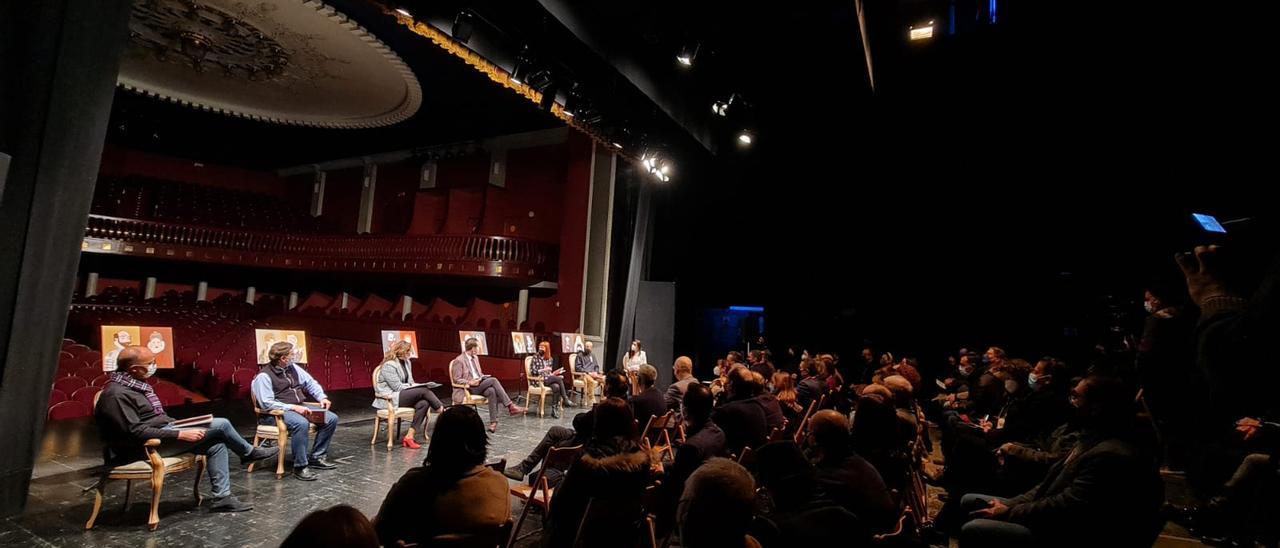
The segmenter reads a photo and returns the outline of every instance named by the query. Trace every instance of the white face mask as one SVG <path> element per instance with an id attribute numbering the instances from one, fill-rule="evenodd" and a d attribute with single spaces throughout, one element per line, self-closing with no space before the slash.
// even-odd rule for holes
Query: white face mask
<path id="1" fill-rule="evenodd" d="M 1017 381 L 1011 379 L 1004 381 L 1004 387 L 1007 392 L 1012 393 L 1016 391 L 1018 387 Z"/>
<path id="2" fill-rule="evenodd" d="M 1151 302 L 1149 301 L 1144 301 L 1143 305 L 1144 309 L 1147 313 L 1153 313 L 1155 312 L 1155 308 Z"/>
<path id="3" fill-rule="evenodd" d="M 157 369 L 157 363 L 153 361 L 151 364 L 149 364 L 146 376 L 148 378 L 152 377 L 156 373 Z"/>

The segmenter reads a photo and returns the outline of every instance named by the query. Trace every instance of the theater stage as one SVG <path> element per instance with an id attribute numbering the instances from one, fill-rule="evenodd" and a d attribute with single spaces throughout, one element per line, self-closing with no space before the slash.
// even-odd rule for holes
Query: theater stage
<path id="1" fill-rule="evenodd" d="M 0 546 L 92 546 L 96 547 L 181 546 L 185 547 L 218 546 L 276 547 L 298 521 L 309 512 L 338 504 L 350 504 L 372 518 L 386 493 L 403 472 L 422 463 L 428 449 L 410 450 L 397 445 L 390 453 L 385 449 L 385 431 L 378 444 L 369 445 L 374 412 L 369 405 L 372 396 L 368 389 L 331 392 L 340 421 L 329 455 L 341 466 L 333 471 L 317 471 L 319 482 L 301 482 L 289 476 L 277 481 L 273 466 L 256 466 L 253 475 L 235 466 L 239 459 L 232 457 L 233 492 L 244 501 L 254 503 L 253 511 L 235 514 L 213 514 L 194 506 L 192 494 L 193 472 L 177 474 L 165 482 L 159 529 L 150 533 L 146 527 L 150 493 L 146 482 L 135 482 L 132 508 L 123 512 L 124 481 L 110 482 L 103 508 L 93 531 L 83 530 L 92 508 L 92 495 L 82 491 L 95 482 L 95 468 L 102 463 L 96 429 L 90 420 L 50 422 L 33 476 L 26 511 L 20 516 L 0 521 Z M 497 433 L 490 436 L 489 460 L 507 459 L 512 465 L 524 457 L 552 424 L 570 426 L 571 416 L 580 410 L 571 407 L 562 419 L 502 416 Z M 177 418 L 208 412 L 230 418 L 247 440 L 252 438 L 252 413 L 248 400 L 211 402 L 168 409 Z M 522 531 L 529 532 L 541 527 L 536 513 L 531 513 Z M 522 541 L 521 546 L 536 544 L 536 535 Z M 210 489 L 206 478 L 200 487 L 207 496 Z M 513 502 L 513 512 L 520 512 L 520 503 Z"/>

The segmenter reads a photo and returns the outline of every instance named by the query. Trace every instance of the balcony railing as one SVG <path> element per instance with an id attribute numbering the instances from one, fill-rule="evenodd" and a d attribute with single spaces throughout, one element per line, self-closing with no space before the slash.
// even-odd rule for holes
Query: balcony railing
<path id="1" fill-rule="evenodd" d="M 82 250 L 86 252 L 148 256 L 176 260 L 225 263 L 284 268 L 335 271 L 366 271 L 492 277 L 554 282 L 558 265 L 558 246 L 524 239 L 482 235 L 372 235 L 350 236 L 274 233 L 242 229 L 208 227 L 94 215 L 90 215 Z"/>

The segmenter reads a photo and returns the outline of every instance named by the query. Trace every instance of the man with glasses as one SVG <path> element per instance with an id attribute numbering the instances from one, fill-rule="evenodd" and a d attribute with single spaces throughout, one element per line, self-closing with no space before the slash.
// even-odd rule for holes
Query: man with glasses
<path id="1" fill-rule="evenodd" d="M 166 414 L 157 395 L 146 380 L 156 372 L 155 356 L 147 347 L 129 346 L 120 351 L 116 361 L 117 369 L 109 374 L 109 380 L 102 392 L 95 410 L 95 416 L 105 447 L 106 465 L 112 467 L 146 459 L 143 444 L 147 439 L 157 438 L 166 444 L 182 447 L 177 451 L 167 451 L 162 448 L 162 453 L 177 453 L 188 452 L 206 455 L 210 482 L 213 492 L 210 510 L 214 512 L 239 512 L 252 509 L 251 505 L 239 501 L 231 492 L 228 461 L 228 450 L 240 456 L 242 465 L 275 457 L 279 448 L 254 448 L 238 434 L 229 421 L 222 418 L 212 418 L 210 423 L 198 428 L 177 428 L 173 426 L 175 420 Z"/>

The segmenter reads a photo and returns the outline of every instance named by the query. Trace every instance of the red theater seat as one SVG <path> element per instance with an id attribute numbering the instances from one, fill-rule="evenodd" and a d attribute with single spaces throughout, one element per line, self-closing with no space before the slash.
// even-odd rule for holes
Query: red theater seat
<path id="1" fill-rule="evenodd" d="M 71 400 L 83 403 L 91 408 L 94 403 L 94 396 L 104 388 L 100 386 L 89 386 L 76 390 L 70 397 Z"/>
<path id="2" fill-rule="evenodd" d="M 59 359 L 60 361 L 72 359 L 75 357 L 71 353 L 64 350 L 59 351 Z"/>
<path id="3" fill-rule="evenodd" d="M 102 356 L 100 352 L 91 350 L 86 352 L 78 357 L 90 365 L 96 365 L 100 367 L 102 362 Z"/>
<path id="4" fill-rule="evenodd" d="M 109 381 L 110 377 L 106 374 L 102 374 L 95 378 L 91 381 L 90 386 L 104 386 Z"/>
<path id="5" fill-rule="evenodd" d="M 89 347 L 81 344 L 74 344 L 64 349 L 73 356 L 79 356 L 92 350 Z"/>
<path id="6" fill-rule="evenodd" d="M 61 420 L 78 418 L 90 416 L 92 412 L 91 408 L 86 404 L 76 401 L 64 401 L 48 407 L 48 416 L 49 420 Z"/>
<path id="7" fill-rule="evenodd" d="M 48 402 L 48 406 L 52 406 L 58 403 L 66 401 L 69 399 L 66 393 L 62 391 L 57 389 L 53 389 L 50 393 L 49 401 Z"/>
<path id="8" fill-rule="evenodd" d="M 87 381 L 91 381 L 104 373 L 100 367 L 83 367 L 74 371 L 73 376 L 81 378 Z"/>
<path id="9" fill-rule="evenodd" d="M 73 377 L 63 377 L 54 382 L 53 388 L 61 391 L 67 394 L 72 394 L 75 390 L 86 387 L 90 384 L 83 378 L 71 376 Z"/>

